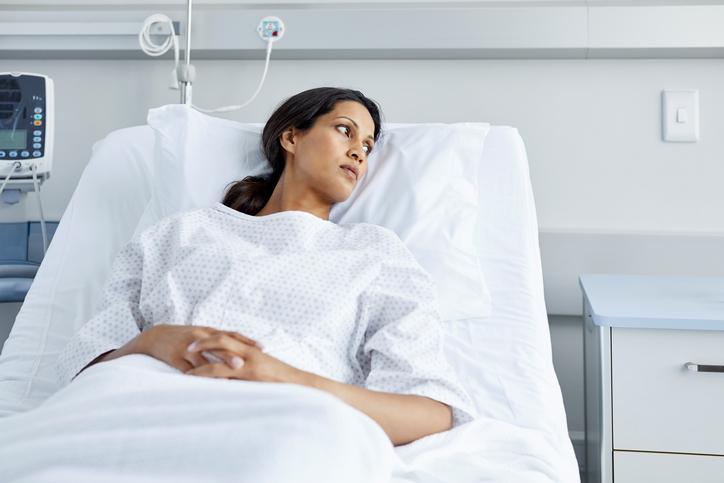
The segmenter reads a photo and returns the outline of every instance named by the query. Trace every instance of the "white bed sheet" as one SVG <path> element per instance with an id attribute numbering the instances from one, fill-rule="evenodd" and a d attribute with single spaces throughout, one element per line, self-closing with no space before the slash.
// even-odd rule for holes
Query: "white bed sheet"
<path id="1" fill-rule="evenodd" d="M 395 450 L 384 432 L 372 419 L 326 392 L 293 384 L 270 384 L 189 377 L 161 362 L 144 355 L 133 355 L 91 367 L 36 410 L 0 420 L 0 471 L 5 481 L 71 481 L 75 483 L 104 481 L 183 482 L 212 481 L 216 482 L 375 483 L 514 481 L 565 481 L 559 472 L 559 457 L 547 442 L 544 434 L 486 417 Z"/>
<path id="2" fill-rule="evenodd" d="M 488 318 L 447 322 L 446 355 L 483 416 L 477 421 L 448 432 L 422 439 L 395 451 L 409 466 L 397 475 L 398 481 L 578 481 L 577 465 L 568 436 L 560 389 L 553 370 L 538 247 L 537 224 L 523 141 L 514 128 L 492 127 L 487 136 L 479 176 L 479 218 L 475 238 L 482 268 L 491 293 L 492 315 Z M 147 125 L 114 132 L 98 145 L 67 210 L 0 357 L 0 414 L 5 416 L 35 408 L 55 392 L 54 362 L 68 340 L 90 317 L 98 293 L 115 255 L 131 235 L 150 197 L 153 136 Z M 113 219 L 103 214 L 109 212 L 119 213 Z M 134 193 L 128 193 L 125 186 L 135 186 Z M 463 472 L 451 480 L 451 471 Z"/>
<path id="3" fill-rule="evenodd" d="M 364 483 L 388 481 L 395 458 L 391 443 L 382 429 L 367 416 L 326 392 L 294 384 L 270 384 L 187 376 L 162 362 L 144 355 L 132 355 L 91 367 L 35 410 L 0 420 L 0 473 L 3 481 L 66 482 L 221 482 L 245 481 L 257 483 L 337 483 L 341 482 Z"/>

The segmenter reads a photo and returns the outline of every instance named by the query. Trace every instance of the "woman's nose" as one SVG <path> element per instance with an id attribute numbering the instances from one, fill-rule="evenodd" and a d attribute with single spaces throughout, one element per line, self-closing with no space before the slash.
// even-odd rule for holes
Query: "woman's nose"
<path id="1" fill-rule="evenodd" d="M 364 152 L 364 147 L 361 147 L 355 146 L 352 150 L 351 154 L 355 159 L 361 163 L 362 161 L 363 163 L 364 156 L 360 154 Z"/>

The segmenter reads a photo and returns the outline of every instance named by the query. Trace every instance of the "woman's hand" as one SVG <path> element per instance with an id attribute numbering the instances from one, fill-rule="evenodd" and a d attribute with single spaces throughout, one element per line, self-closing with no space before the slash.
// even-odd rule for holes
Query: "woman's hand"
<path id="1" fill-rule="evenodd" d="M 256 345 L 247 343 L 249 339 L 237 333 L 217 331 L 215 334 L 201 338 L 193 343 L 188 348 L 188 352 L 202 358 L 202 352 L 209 352 L 223 361 L 200 364 L 186 371 L 186 374 L 199 376 L 216 378 L 237 379 L 260 382 L 276 382 L 304 384 L 306 373 L 262 352 Z"/>
<path id="2" fill-rule="evenodd" d="M 138 352 L 144 353 L 162 361 L 183 372 L 209 364 L 209 359 L 226 360 L 231 364 L 231 358 L 224 350 L 206 349 L 206 356 L 199 351 L 188 351 L 189 346 L 194 342 L 226 334 L 234 334 L 234 340 L 248 348 L 256 347 L 257 342 L 238 333 L 220 331 L 212 328 L 195 326 L 160 324 L 145 331 L 140 336 Z"/>
<path id="3" fill-rule="evenodd" d="M 356 409 L 366 414 L 378 423 L 388 435 L 395 446 L 409 443 L 427 435 L 451 429 L 452 423 L 452 412 L 450 406 L 427 397 L 417 395 L 385 393 L 335 381 L 318 375 L 297 369 L 270 356 L 254 346 L 247 343 L 247 338 L 237 333 L 216 331 L 213 335 L 201 338 L 188 347 L 188 352 L 193 353 L 200 357 L 203 352 L 210 352 L 225 362 L 206 363 L 188 370 L 186 374 L 206 377 L 245 380 L 249 381 L 294 383 L 325 391 L 335 396 Z"/>

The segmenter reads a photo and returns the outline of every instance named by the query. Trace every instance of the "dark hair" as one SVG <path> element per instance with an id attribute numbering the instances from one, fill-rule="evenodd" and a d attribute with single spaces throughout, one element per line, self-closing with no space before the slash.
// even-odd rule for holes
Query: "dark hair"
<path id="1" fill-rule="evenodd" d="M 349 89 L 325 87 L 308 90 L 295 95 L 284 101 L 269 118 L 263 130 L 261 141 L 261 147 L 266 159 L 272 168 L 272 173 L 266 176 L 247 176 L 242 180 L 231 183 L 227 189 L 222 204 L 246 214 L 255 215 L 264 207 L 270 198 L 279 180 L 285 165 L 284 150 L 279 140 L 281 134 L 293 127 L 302 131 L 307 131 L 313 128 L 318 118 L 332 111 L 337 103 L 343 101 L 355 101 L 367 108 L 374 122 L 374 141 L 379 139 L 381 128 L 381 114 L 378 104 L 358 91 Z"/>

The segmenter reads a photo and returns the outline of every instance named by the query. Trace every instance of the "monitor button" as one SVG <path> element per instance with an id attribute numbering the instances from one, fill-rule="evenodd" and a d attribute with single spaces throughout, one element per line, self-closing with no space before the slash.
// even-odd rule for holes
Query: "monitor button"
<path id="1" fill-rule="evenodd" d="M 13 158 L 17 157 L 18 154 L 17 151 L 11 151 L 9 154 L 9 156 Z"/>
<path id="2" fill-rule="evenodd" d="M 4 158 L 6 155 L 5 151 L 0 151 L 0 158 Z"/>
<path id="3" fill-rule="evenodd" d="M 43 154 L 39 151 L 35 151 L 31 154 L 33 154 L 33 157 L 39 157 Z"/>
<path id="4" fill-rule="evenodd" d="M 30 153 L 27 151 L 22 151 L 21 154 L 22 157 L 29 157 Z"/>
<path id="5" fill-rule="evenodd" d="M 42 147 L 40 143 L 34 143 L 33 146 L 33 148 L 38 149 Z"/>
<path id="6" fill-rule="evenodd" d="M 34 118 L 38 120 L 43 118 L 42 114 L 36 114 L 35 113 Z"/>
<path id="7" fill-rule="evenodd" d="M 38 126 L 42 125 L 42 121 L 38 120 L 36 120 L 32 123 L 36 126 Z"/>
<path id="8" fill-rule="evenodd" d="M 42 140 L 42 138 L 38 136 L 33 138 L 33 142 L 41 142 Z"/>
<path id="9" fill-rule="evenodd" d="M 39 107 L 36 107 L 34 110 L 35 113 L 42 113 L 43 111 L 43 109 Z"/>
<path id="10" fill-rule="evenodd" d="M 42 131 L 40 130 L 35 130 L 33 133 L 34 136 L 40 136 L 42 135 Z"/>

